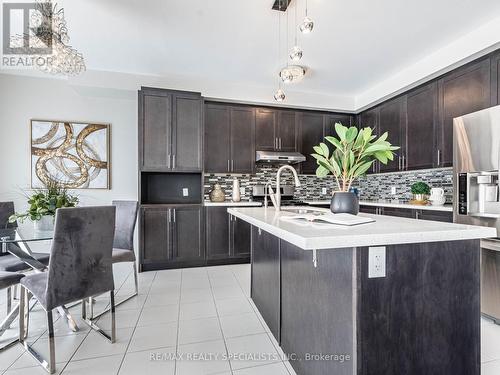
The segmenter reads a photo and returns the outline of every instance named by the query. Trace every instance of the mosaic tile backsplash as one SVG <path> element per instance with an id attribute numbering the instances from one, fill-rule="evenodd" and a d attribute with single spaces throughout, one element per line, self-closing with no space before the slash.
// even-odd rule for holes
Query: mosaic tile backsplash
<path id="1" fill-rule="evenodd" d="M 414 182 L 421 181 L 428 183 L 432 187 L 443 187 L 448 203 L 452 203 L 453 187 L 452 168 L 425 170 L 388 173 L 364 176 L 352 186 L 359 188 L 361 200 L 376 200 L 381 199 L 406 201 L 411 199 L 411 186 Z M 231 199 L 233 179 L 237 177 L 240 182 L 240 187 L 244 189 L 241 200 L 251 200 L 252 186 L 262 184 L 275 179 L 278 165 L 258 165 L 255 175 L 227 174 L 206 174 L 204 178 L 204 190 L 205 200 L 209 200 L 208 196 L 215 183 L 219 183 L 225 191 L 227 200 Z M 295 189 L 295 200 L 320 200 L 329 199 L 335 186 L 332 176 L 321 178 L 311 175 L 300 175 L 301 186 Z M 282 184 L 293 184 L 292 174 L 286 170 L 282 176 Z M 396 187 L 396 194 L 391 194 L 391 187 Z M 326 188 L 327 194 L 322 194 L 322 188 Z"/>

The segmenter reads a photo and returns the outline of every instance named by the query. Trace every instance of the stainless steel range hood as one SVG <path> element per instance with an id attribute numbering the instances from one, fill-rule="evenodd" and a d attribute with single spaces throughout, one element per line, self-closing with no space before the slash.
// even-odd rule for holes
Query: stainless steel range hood
<path id="1" fill-rule="evenodd" d="M 285 152 L 263 151 L 256 151 L 256 162 L 276 163 L 285 164 L 294 164 L 302 162 L 306 160 L 305 156 L 298 152 Z"/>

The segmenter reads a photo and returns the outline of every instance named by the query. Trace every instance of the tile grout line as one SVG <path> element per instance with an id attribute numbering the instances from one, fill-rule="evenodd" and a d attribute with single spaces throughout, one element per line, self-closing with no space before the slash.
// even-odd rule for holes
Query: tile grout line
<path id="1" fill-rule="evenodd" d="M 142 305 L 134 327 L 133 327 L 131 335 L 128 342 L 124 353 L 117 370 L 116 374 L 118 375 L 122 367 L 125 358 L 128 353 L 128 350 L 137 328 L 137 325 L 142 314 L 145 304 L 150 293 L 150 291 L 155 280 L 157 275 L 156 271 L 154 275 L 147 292 L 146 297 L 143 304 Z M 136 297 L 137 299 L 139 296 L 139 292 Z"/>
<path id="2" fill-rule="evenodd" d="M 221 322 L 215 297 L 213 287 L 210 276 L 207 271 L 208 281 L 210 286 L 210 290 L 212 295 L 213 302 L 215 307 L 217 318 L 219 325 L 219 329 L 220 329 L 225 348 L 226 352 L 226 354 L 228 357 L 228 362 L 230 369 L 230 373 L 233 374 L 233 370 L 231 362 L 229 359 L 229 353 L 228 349 L 225 335 L 222 328 L 222 324 Z"/>
<path id="3" fill-rule="evenodd" d="M 182 283 L 184 274 L 184 270 L 182 269 L 180 273 L 180 283 L 179 287 L 178 306 L 177 322 L 176 333 L 176 343 L 175 350 L 176 356 L 175 354 L 174 369 L 174 375 L 178 374 L 177 373 L 177 364 L 179 349 L 179 341 L 180 319 L 181 303 L 182 291 Z"/>

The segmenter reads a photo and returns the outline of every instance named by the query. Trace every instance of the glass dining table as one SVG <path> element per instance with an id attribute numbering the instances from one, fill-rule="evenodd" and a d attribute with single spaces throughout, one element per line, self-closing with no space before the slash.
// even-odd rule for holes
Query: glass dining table
<path id="1" fill-rule="evenodd" d="M 49 268 L 33 257 L 33 253 L 29 245 L 39 242 L 53 240 L 54 231 L 39 231 L 35 229 L 33 223 L 29 223 L 18 227 L 6 228 L 0 228 L 0 247 L 1 256 L 8 253 L 16 257 L 27 265 L 26 269 L 33 269 L 34 272 L 46 272 Z M 19 309 L 14 307 L 0 324 L 0 337 L 9 329 L 12 323 L 19 315 Z M 69 327 L 75 332 L 79 330 L 78 326 L 68 310 L 64 305 L 56 309 L 60 315 L 64 317 Z"/>

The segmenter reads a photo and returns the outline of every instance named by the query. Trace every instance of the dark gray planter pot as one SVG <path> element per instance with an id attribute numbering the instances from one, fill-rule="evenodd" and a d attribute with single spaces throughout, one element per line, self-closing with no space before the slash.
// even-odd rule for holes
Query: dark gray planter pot
<path id="1" fill-rule="evenodd" d="M 355 215 L 359 214 L 359 200 L 355 193 L 349 192 L 335 192 L 331 200 L 330 210 L 334 213 L 347 213 Z"/>

